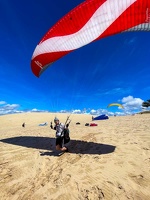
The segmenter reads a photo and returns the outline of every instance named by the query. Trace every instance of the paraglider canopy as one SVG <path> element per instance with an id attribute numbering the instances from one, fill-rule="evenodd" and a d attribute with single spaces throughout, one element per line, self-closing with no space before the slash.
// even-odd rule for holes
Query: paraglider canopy
<path id="1" fill-rule="evenodd" d="M 116 103 L 110 103 L 112 104 L 108 104 L 107 108 L 108 108 L 112 106 L 117 106 L 121 108 L 124 108 L 122 104 Z"/>
<path id="2" fill-rule="evenodd" d="M 31 60 L 31 67 L 34 74 L 39 77 L 44 70 L 50 65 L 62 57 L 74 50 L 105 37 L 124 32 L 129 31 L 150 31 L 150 0 L 86 0 L 68 13 L 63 17 L 52 27 L 49 30 L 44 36 L 36 47 Z"/>

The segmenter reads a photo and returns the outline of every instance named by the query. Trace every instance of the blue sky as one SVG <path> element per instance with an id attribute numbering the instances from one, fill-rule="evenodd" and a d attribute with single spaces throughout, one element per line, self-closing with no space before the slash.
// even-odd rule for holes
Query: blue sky
<path id="1" fill-rule="evenodd" d="M 1 21 L 0 38 L 0 68 L 0 114 L 5 114 L 18 112 L 35 111 L 60 111 L 62 112 L 71 111 L 79 113 L 85 112 L 93 114 L 111 114 L 115 113 L 119 115 L 140 111 L 142 102 L 150 98 L 150 32 L 137 32 L 120 34 L 105 38 L 81 48 L 60 59 L 56 62 L 43 73 L 39 79 L 32 74 L 30 63 L 33 52 L 37 44 L 51 26 L 55 24 L 59 19 L 82 1 L 78 0 L 74 1 L 66 0 L 65 1 L 59 0 L 52 1 L 46 0 L 43 1 L 39 0 L 21 0 L 0 0 L 0 17 Z M 107 110 L 107 105 L 112 102 L 117 102 L 122 103 L 125 107 L 125 111 L 113 106 Z"/>

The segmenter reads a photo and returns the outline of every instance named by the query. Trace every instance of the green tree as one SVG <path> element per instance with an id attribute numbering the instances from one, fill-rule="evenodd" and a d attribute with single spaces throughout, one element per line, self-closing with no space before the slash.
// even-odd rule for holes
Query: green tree
<path id="1" fill-rule="evenodd" d="M 150 100 L 148 100 L 142 103 L 142 107 L 147 107 L 147 109 L 150 105 Z"/>

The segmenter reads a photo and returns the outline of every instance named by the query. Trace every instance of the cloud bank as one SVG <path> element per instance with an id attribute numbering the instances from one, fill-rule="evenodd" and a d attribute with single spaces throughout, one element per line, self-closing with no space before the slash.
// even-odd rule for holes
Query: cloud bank
<path id="1" fill-rule="evenodd" d="M 84 108 L 82 111 L 80 108 L 71 110 L 61 110 L 56 112 L 61 113 L 65 113 L 82 114 L 99 115 L 105 114 L 111 116 L 116 115 L 120 115 L 120 116 L 124 115 L 128 115 L 142 111 L 142 104 L 144 100 L 143 100 L 140 98 L 135 98 L 132 96 L 126 96 L 128 97 L 124 97 L 120 100 L 117 101 L 122 104 L 124 107 L 124 109 L 122 109 L 118 107 L 118 111 L 114 112 L 111 112 L 109 107 L 109 110 L 100 108 L 98 109 L 90 108 L 92 109 L 86 108 L 88 109 Z M 47 110 L 40 110 L 36 108 L 34 108 L 30 110 L 28 109 L 24 110 L 20 110 L 20 105 L 18 104 L 9 104 L 5 101 L 1 100 L 3 101 L 0 101 L 0 115 L 10 114 L 28 112 L 51 112 Z M 150 110 L 150 108 L 147 108 L 147 110 Z"/>

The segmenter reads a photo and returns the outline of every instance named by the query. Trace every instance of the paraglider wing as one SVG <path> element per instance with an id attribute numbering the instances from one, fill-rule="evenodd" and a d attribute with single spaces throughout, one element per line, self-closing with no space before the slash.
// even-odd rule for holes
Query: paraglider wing
<path id="1" fill-rule="evenodd" d="M 58 21 L 44 36 L 35 49 L 32 58 L 31 63 L 31 67 L 34 74 L 39 77 L 42 72 L 51 64 L 67 54 L 72 51 L 88 44 L 92 42 L 108 36 L 112 35 L 126 31 L 150 31 L 150 0 L 87 0 L 82 3 L 72 10 Z"/>
<path id="2" fill-rule="evenodd" d="M 124 108 L 122 104 L 116 103 L 112 103 L 108 105 L 107 108 L 111 107 L 112 106 L 117 106 L 123 108 Z"/>

